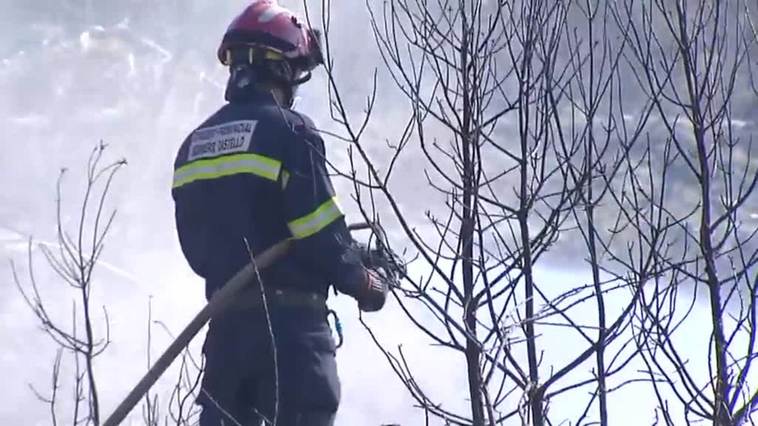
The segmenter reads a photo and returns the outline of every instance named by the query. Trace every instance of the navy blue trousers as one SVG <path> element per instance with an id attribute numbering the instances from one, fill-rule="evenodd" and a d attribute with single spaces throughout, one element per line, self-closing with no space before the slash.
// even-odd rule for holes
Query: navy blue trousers
<path id="1" fill-rule="evenodd" d="M 270 306 L 271 323 L 275 338 L 278 378 L 274 373 L 274 360 L 270 336 L 263 311 L 259 309 L 234 310 L 211 320 L 204 348 L 206 361 L 202 387 L 198 401 L 203 406 L 199 426 L 244 425 L 260 425 L 265 418 L 271 426 L 277 404 L 276 426 L 333 426 L 340 397 L 340 388 L 335 359 L 335 345 L 326 317 L 326 310 L 312 307 L 296 307 Z"/>

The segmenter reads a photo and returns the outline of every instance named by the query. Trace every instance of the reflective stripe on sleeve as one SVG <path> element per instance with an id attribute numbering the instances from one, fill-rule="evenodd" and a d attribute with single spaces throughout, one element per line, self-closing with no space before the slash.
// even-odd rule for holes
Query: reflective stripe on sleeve
<path id="1" fill-rule="evenodd" d="M 278 178 L 281 167 L 281 162 L 261 155 L 249 153 L 245 153 L 204 160 L 199 160 L 185 165 L 175 170 L 172 188 L 177 188 L 196 181 L 213 179 L 238 174 L 251 174 L 276 182 Z"/>
<path id="2" fill-rule="evenodd" d="M 335 198 L 331 198 L 311 213 L 288 223 L 289 230 L 296 239 L 302 239 L 317 233 L 336 220 L 343 216 Z"/>

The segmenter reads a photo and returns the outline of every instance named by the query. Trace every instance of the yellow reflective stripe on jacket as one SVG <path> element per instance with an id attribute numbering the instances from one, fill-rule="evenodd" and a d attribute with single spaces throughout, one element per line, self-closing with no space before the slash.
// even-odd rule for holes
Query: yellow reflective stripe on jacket
<path id="1" fill-rule="evenodd" d="M 310 236 L 318 232 L 339 218 L 343 216 L 337 203 L 336 198 L 332 198 L 324 203 L 311 213 L 288 223 L 288 226 L 293 236 L 297 239 L 302 239 Z"/>
<path id="2" fill-rule="evenodd" d="M 251 174 L 276 182 L 278 178 L 281 167 L 281 162 L 261 155 L 249 153 L 244 153 L 217 158 L 195 161 L 178 168 L 174 173 L 173 188 L 177 188 L 195 181 L 213 179 L 238 174 Z"/>

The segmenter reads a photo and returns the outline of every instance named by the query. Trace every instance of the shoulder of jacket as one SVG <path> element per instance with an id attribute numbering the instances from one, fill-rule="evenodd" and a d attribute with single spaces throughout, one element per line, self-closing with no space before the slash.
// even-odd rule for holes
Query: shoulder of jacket
<path id="1" fill-rule="evenodd" d="M 286 118 L 290 126 L 291 131 L 297 135 L 305 138 L 319 136 L 317 128 L 313 120 L 305 114 L 292 110 L 284 110 L 286 113 Z"/>

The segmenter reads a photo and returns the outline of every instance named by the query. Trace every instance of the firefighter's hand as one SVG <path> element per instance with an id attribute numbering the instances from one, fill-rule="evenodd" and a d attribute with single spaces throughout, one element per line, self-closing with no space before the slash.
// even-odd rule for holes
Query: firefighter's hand
<path id="1" fill-rule="evenodd" d="M 405 266 L 401 258 L 386 247 L 378 248 L 371 248 L 365 245 L 358 243 L 356 246 L 360 254 L 361 261 L 364 266 L 374 271 L 377 271 L 384 281 L 388 283 L 390 287 L 399 287 L 399 280 L 406 274 Z"/>
<path id="2" fill-rule="evenodd" d="M 388 282 L 378 273 L 371 269 L 365 269 L 365 279 L 357 298 L 359 309 L 365 312 L 375 312 L 381 310 L 386 301 L 389 288 Z"/>

